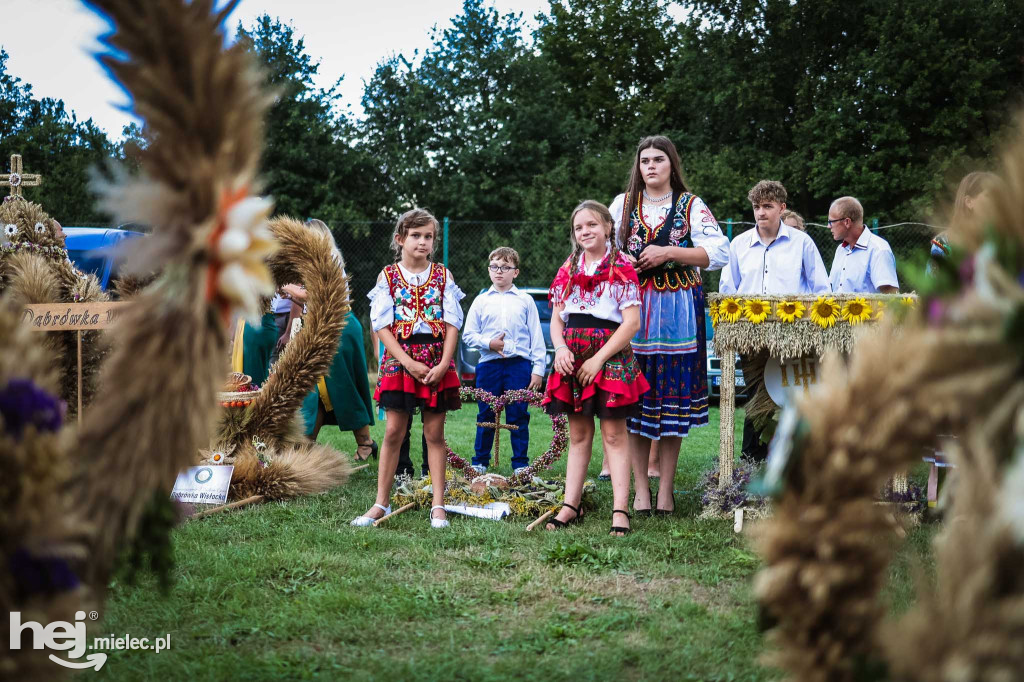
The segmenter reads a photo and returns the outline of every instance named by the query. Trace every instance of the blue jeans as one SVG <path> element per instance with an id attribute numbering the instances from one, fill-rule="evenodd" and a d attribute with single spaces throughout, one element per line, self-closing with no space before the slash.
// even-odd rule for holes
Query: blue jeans
<path id="1" fill-rule="evenodd" d="M 507 391 L 525 389 L 530 384 L 532 364 L 528 359 L 517 357 L 500 358 L 479 363 L 476 367 L 476 386 L 497 396 Z M 504 423 L 517 426 L 517 430 L 509 431 L 513 453 L 512 462 L 513 469 L 528 466 L 529 420 L 528 404 L 524 402 L 508 404 L 504 411 Z M 474 465 L 488 466 L 490 462 L 495 430 L 490 428 L 478 427 L 476 435 Z M 494 422 L 495 414 L 486 403 L 478 402 L 478 422 Z"/>

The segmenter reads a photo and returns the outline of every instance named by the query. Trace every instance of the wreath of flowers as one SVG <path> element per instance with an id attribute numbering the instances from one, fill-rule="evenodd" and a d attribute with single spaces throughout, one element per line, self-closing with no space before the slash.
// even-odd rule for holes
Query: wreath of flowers
<path id="1" fill-rule="evenodd" d="M 25 241 L 3 244 L 0 248 L 0 252 L 7 254 L 11 254 L 23 252 L 42 254 L 48 254 L 52 256 L 56 256 L 63 260 L 68 258 L 68 252 L 66 248 L 58 246 L 47 246 Z M 12 225 L 7 225 L 6 227 L 13 227 L 17 228 Z"/>
<path id="2" fill-rule="evenodd" d="M 513 475 L 508 479 L 511 485 L 518 485 L 530 482 L 538 471 L 549 468 L 566 451 L 569 441 L 567 419 L 564 415 L 550 415 L 554 432 L 550 447 L 538 458 L 518 474 Z M 460 398 L 464 401 L 479 401 L 488 404 L 494 412 L 497 418 L 508 404 L 520 402 L 525 402 L 539 407 L 544 399 L 542 394 L 526 389 L 509 391 L 497 396 L 482 389 L 470 387 L 461 387 L 459 392 Z M 480 475 L 473 469 L 471 465 L 453 451 L 446 441 L 447 463 L 454 469 L 462 471 L 463 475 L 470 481 Z M 500 433 L 496 433 L 494 437 L 500 437 Z"/>

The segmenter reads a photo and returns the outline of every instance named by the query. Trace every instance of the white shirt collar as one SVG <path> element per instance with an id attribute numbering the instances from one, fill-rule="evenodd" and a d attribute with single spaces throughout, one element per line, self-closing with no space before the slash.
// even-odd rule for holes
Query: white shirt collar
<path id="1" fill-rule="evenodd" d="M 498 291 L 493 284 L 488 288 L 486 294 L 499 294 L 503 293 L 508 294 L 517 294 L 520 292 L 514 283 L 507 291 L 503 292 Z"/>
<path id="2" fill-rule="evenodd" d="M 793 228 L 789 226 L 780 220 L 780 226 L 775 241 L 785 238 L 786 239 L 792 239 L 792 232 Z M 767 245 L 763 242 L 755 224 L 754 229 L 749 231 L 752 233 L 751 240 L 751 245 L 758 244 L 767 247 Z"/>

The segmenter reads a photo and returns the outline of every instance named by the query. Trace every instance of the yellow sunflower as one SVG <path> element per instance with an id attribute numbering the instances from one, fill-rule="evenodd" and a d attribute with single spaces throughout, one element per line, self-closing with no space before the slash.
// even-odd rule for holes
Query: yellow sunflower
<path id="1" fill-rule="evenodd" d="M 719 317 L 719 306 L 718 302 L 714 301 L 710 303 L 709 310 L 711 320 L 713 327 L 718 325 Z"/>
<path id="2" fill-rule="evenodd" d="M 735 298 L 729 297 L 720 302 L 719 313 L 720 317 L 731 323 L 737 322 L 742 312 L 742 307 L 740 301 Z"/>
<path id="3" fill-rule="evenodd" d="M 879 321 L 883 319 L 885 314 L 886 308 L 886 304 L 880 300 L 876 302 L 876 310 L 874 320 Z"/>
<path id="4" fill-rule="evenodd" d="M 811 307 L 811 320 L 822 328 L 825 329 L 832 327 L 836 323 L 839 310 L 834 297 L 819 296 Z"/>
<path id="5" fill-rule="evenodd" d="M 754 324 L 761 324 L 768 316 L 771 309 L 770 304 L 766 301 L 758 299 L 748 299 L 744 305 L 744 317 Z"/>
<path id="6" fill-rule="evenodd" d="M 778 304 L 776 308 L 776 316 L 784 322 L 792 323 L 797 319 L 804 317 L 805 308 L 804 304 L 798 301 L 783 301 Z"/>
<path id="7" fill-rule="evenodd" d="M 904 296 L 901 300 L 903 304 L 907 307 L 913 307 L 916 305 L 916 301 L 913 297 L 909 296 Z"/>
<path id="8" fill-rule="evenodd" d="M 852 326 L 871 319 L 872 309 L 864 297 L 858 297 L 845 303 L 842 308 L 842 319 L 849 322 Z"/>

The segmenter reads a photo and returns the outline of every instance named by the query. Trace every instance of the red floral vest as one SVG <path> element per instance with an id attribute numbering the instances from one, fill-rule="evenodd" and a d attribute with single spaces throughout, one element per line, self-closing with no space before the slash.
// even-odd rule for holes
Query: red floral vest
<path id="1" fill-rule="evenodd" d="M 443 299 L 446 282 L 446 268 L 441 264 L 431 263 L 428 276 L 423 285 L 415 286 L 406 281 L 398 265 L 394 264 L 386 266 L 384 272 L 394 304 L 394 321 L 391 326 L 391 330 L 398 339 L 405 339 L 412 335 L 416 321 L 420 320 L 429 325 L 432 334 L 436 337 L 444 337 L 445 325 L 443 317 Z"/>

